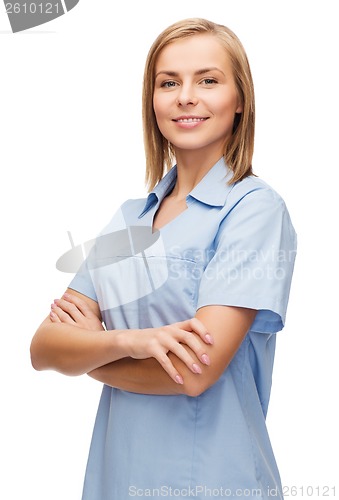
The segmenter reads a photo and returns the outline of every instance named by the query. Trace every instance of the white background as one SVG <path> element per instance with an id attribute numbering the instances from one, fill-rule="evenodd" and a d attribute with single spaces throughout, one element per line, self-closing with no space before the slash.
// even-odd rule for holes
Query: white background
<path id="1" fill-rule="evenodd" d="M 55 270 L 55 262 L 70 246 L 67 231 L 71 231 L 75 244 L 91 239 L 106 223 L 123 200 L 144 195 L 144 164 L 141 123 L 141 85 L 144 61 L 149 47 L 159 32 L 172 22 L 183 18 L 201 16 L 229 26 L 242 40 L 250 60 L 256 89 L 257 123 L 254 165 L 257 174 L 272 185 L 285 198 L 299 237 L 299 249 L 286 327 L 279 337 L 268 426 L 288 499 L 297 490 L 296 498 L 326 498 L 326 487 L 338 487 L 338 398 L 337 245 L 334 240 L 338 227 L 338 197 L 335 183 L 338 167 L 338 31 L 335 1 L 186 0 L 126 2 L 80 0 L 79 4 L 67 14 L 49 23 L 25 32 L 12 34 L 4 8 L 0 5 L 0 35 L 1 269 L 1 412 L 0 439 L 1 469 L 0 498 L 6 500 L 80 500 L 85 465 L 101 386 L 87 377 L 71 378 L 52 372 L 35 372 L 30 366 L 29 345 L 36 328 L 49 311 L 50 303 L 64 291 L 72 276 Z"/>

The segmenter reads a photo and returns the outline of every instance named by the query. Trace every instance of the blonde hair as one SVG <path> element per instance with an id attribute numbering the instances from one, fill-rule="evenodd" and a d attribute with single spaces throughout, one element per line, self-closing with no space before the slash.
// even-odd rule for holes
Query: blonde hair
<path id="1" fill-rule="evenodd" d="M 254 144 L 255 111 L 254 88 L 249 63 L 244 49 L 240 41 L 234 33 L 227 27 L 201 18 L 191 18 L 174 23 L 163 31 L 154 42 L 149 51 L 145 66 L 143 83 L 142 108 L 145 153 L 146 157 L 146 182 L 150 190 L 161 180 L 165 171 L 171 168 L 175 159 L 173 151 L 167 140 L 162 134 L 158 127 L 153 107 L 153 99 L 155 76 L 155 68 L 158 57 L 163 48 L 179 39 L 199 34 L 209 34 L 215 36 L 221 43 L 227 52 L 231 62 L 235 83 L 242 107 L 242 112 L 235 115 L 232 135 L 225 147 L 224 158 L 233 175 L 229 182 L 234 183 L 252 174 L 252 160 Z"/>

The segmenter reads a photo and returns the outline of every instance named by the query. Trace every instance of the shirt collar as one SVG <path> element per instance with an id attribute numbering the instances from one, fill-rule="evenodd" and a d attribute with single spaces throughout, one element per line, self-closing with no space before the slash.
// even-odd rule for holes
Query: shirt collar
<path id="1" fill-rule="evenodd" d="M 153 207 L 159 202 L 161 203 L 163 199 L 173 188 L 175 184 L 177 175 L 177 170 L 175 165 L 170 170 L 159 182 L 155 187 L 149 194 L 147 198 L 146 203 L 142 211 L 139 216 L 140 219 L 144 215 Z"/>
<path id="2" fill-rule="evenodd" d="M 222 157 L 205 175 L 189 194 L 188 196 L 208 205 L 217 207 L 225 205 L 227 197 L 233 186 L 233 184 L 227 184 L 232 175 L 232 173 L 225 163 L 224 157 Z"/>
<path id="3" fill-rule="evenodd" d="M 186 200 L 191 198 L 211 206 L 224 206 L 226 202 L 227 197 L 233 186 L 227 183 L 230 178 L 232 173 L 225 163 L 223 156 L 205 175 L 187 196 Z M 175 165 L 160 181 L 154 189 L 149 193 L 144 207 L 139 217 L 140 218 L 159 202 L 160 204 L 163 199 L 173 188 L 175 184 L 177 175 L 177 169 Z"/>

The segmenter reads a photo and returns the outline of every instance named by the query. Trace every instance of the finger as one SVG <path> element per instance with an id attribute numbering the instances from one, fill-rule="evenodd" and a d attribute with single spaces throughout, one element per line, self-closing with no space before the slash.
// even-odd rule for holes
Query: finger
<path id="1" fill-rule="evenodd" d="M 75 322 L 80 322 L 83 317 L 84 316 L 80 310 L 78 309 L 76 305 L 64 299 L 55 299 L 54 302 L 58 308 L 69 315 Z"/>
<path id="2" fill-rule="evenodd" d="M 213 345 L 214 341 L 212 335 L 210 334 L 202 322 L 196 318 L 192 318 L 190 319 L 177 324 L 183 329 L 187 331 L 192 331 L 198 335 L 205 343 Z"/>
<path id="3" fill-rule="evenodd" d="M 51 313 L 53 313 L 53 317 L 55 321 L 56 322 L 57 322 L 56 317 L 58 318 L 60 322 L 64 323 L 73 324 L 75 323 L 72 317 L 66 312 L 61 308 L 59 307 L 54 303 L 50 305 L 52 310 Z"/>
<path id="4" fill-rule="evenodd" d="M 176 339 L 176 346 L 171 348 L 172 352 L 173 352 L 184 361 L 191 370 L 196 373 L 201 373 L 201 369 L 194 359 L 189 355 L 187 351 L 182 344 L 186 344 L 193 352 L 200 361 L 204 364 L 210 366 L 210 359 L 206 351 L 204 344 L 202 344 L 200 338 L 193 333 L 195 332 L 189 332 L 185 330 L 179 330 L 174 336 Z M 191 360 L 191 365 L 187 364 Z M 178 355 L 179 352 L 182 355 Z M 173 348 L 176 350 L 174 352 Z"/>
<path id="5" fill-rule="evenodd" d="M 50 318 L 52 322 L 57 323 L 61 323 L 61 321 L 57 315 L 54 311 L 51 311 L 50 314 Z"/>
<path id="6" fill-rule="evenodd" d="M 186 329 L 182 329 L 178 328 L 178 325 L 184 325 L 187 329 L 188 322 L 184 322 L 179 324 L 169 325 L 166 327 L 171 333 L 173 339 L 175 339 L 178 345 L 185 344 L 188 346 L 202 363 L 209 366 L 210 364 L 210 358 L 206 352 L 206 348 L 201 339 L 194 331 L 190 331 Z"/>
<path id="7" fill-rule="evenodd" d="M 66 293 L 61 297 L 65 300 L 75 305 L 80 312 L 85 316 L 90 318 L 93 314 L 93 313 L 88 304 L 84 300 L 77 296 L 73 294 Z"/>
<path id="8" fill-rule="evenodd" d="M 154 356 L 162 367 L 167 373 L 175 383 L 182 385 L 184 382 L 182 377 L 177 371 L 171 362 L 166 353 L 162 353 L 161 355 Z"/>
<path id="9" fill-rule="evenodd" d="M 169 346 L 169 350 L 177 356 L 193 373 L 197 374 L 201 374 L 202 370 L 197 361 L 185 348 L 182 344 L 175 341 L 176 342 L 171 342 Z M 200 356 L 197 355 L 198 359 L 205 354 L 203 350 Z M 197 353 L 192 349 L 195 355 Z"/>
<path id="10" fill-rule="evenodd" d="M 176 355 L 192 372 L 198 374 L 202 373 L 201 367 L 199 365 L 196 358 L 191 356 L 191 353 L 181 344 L 191 345 L 193 346 L 192 353 L 196 355 L 204 364 L 209 364 L 209 359 L 205 353 L 204 346 L 194 333 L 178 329 L 177 326 L 171 325 L 158 331 L 155 341 L 151 346 L 151 355 L 158 359 L 159 355 L 159 348 L 164 361 L 168 363 L 166 359 L 169 351 Z M 166 358 L 164 358 L 163 352 L 166 352 Z"/>

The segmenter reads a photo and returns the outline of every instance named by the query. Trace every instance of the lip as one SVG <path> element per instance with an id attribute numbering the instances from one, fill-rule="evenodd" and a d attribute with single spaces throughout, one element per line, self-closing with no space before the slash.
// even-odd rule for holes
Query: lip
<path id="1" fill-rule="evenodd" d="M 194 128 L 205 122 L 208 118 L 209 117 L 205 117 L 193 115 L 182 115 L 172 119 L 179 127 L 189 129 Z"/>

